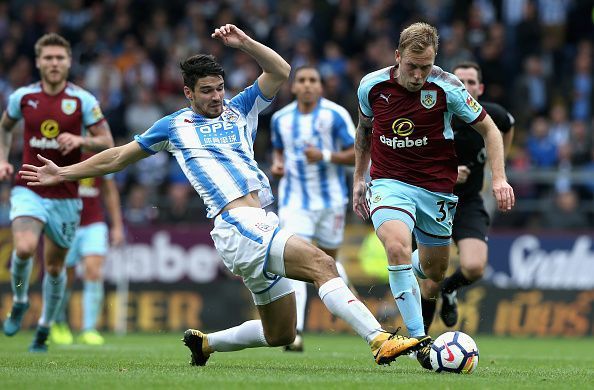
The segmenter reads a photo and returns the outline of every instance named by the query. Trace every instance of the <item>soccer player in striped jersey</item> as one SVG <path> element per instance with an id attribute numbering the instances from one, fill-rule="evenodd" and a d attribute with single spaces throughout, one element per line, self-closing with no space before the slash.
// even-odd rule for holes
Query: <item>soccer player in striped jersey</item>
<path id="1" fill-rule="evenodd" d="M 354 125 L 350 116 L 345 108 L 329 100 L 322 97 L 322 83 L 320 74 L 317 69 L 311 66 L 304 66 L 295 71 L 291 89 L 297 99 L 274 114 L 271 121 L 273 152 L 272 174 L 281 178 L 279 188 L 279 217 L 281 227 L 310 242 L 315 241 L 318 247 L 336 260 L 337 250 L 342 243 L 344 230 L 346 206 L 348 202 L 348 193 L 344 165 L 354 165 Z M 294 343 L 285 347 L 286 351 L 303 351 L 302 333 L 304 325 L 307 291 L 306 283 L 301 281 L 292 281 L 297 305 L 297 335 Z M 341 263 L 337 262 L 336 266 L 341 277 L 349 284 L 346 272 Z"/>
<path id="2" fill-rule="evenodd" d="M 371 218 L 378 237 L 385 247 L 388 258 L 389 282 L 396 303 L 411 337 L 423 340 L 430 339 L 425 333 L 421 305 L 421 294 L 415 274 L 439 282 L 443 279 L 449 260 L 449 247 L 457 198 L 453 192 L 458 173 L 451 120 L 453 114 L 468 123 L 483 136 L 492 172 L 493 190 L 499 209 L 503 211 L 510 210 L 514 203 L 514 193 L 505 176 L 502 138 L 492 119 L 455 76 L 434 65 L 438 44 L 437 29 L 425 23 L 415 23 L 402 31 L 395 55 L 395 65 L 370 73 L 362 79 L 358 91 L 360 111 L 355 143 L 356 159 L 353 194 L 353 208 L 362 218 Z M 424 368 L 431 369 L 429 357 L 430 345 L 417 351 L 417 359 Z M 371 160 L 371 183 L 366 183 L 365 176 Z M 412 233 L 418 244 L 418 250 L 412 253 Z M 431 299 L 427 291 L 424 296 Z"/>
<path id="3" fill-rule="evenodd" d="M 113 146 L 113 141 L 110 130 L 97 101 L 90 93 L 67 81 L 71 60 L 71 50 L 69 42 L 61 36 L 51 33 L 41 37 L 35 44 L 36 63 L 42 81 L 18 89 L 10 95 L 8 105 L 0 121 L 0 181 L 11 178 L 13 167 L 8 161 L 11 140 L 11 130 L 21 118 L 24 123 L 24 137 L 23 164 L 30 164 L 37 160 L 38 154 L 66 165 L 81 161 L 81 148 L 97 151 Z M 23 317 L 29 307 L 28 296 L 29 280 L 40 237 L 44 235 L 44 251 L 45 273 L 43 278 L 42 293 L 43 304 L 37 330 L 29 350 L 33 352 L 46 352 L 49 329 L 64 293 L 66 278 L 64 266 L 65 255 L 71 244 L 80 219 L 81 203 L 76 182 L 66 182 L 54 187 L 27 187 L 24 178 L 17 173 L 11 193 L 11 208 L 10 215 L 14 249 L 11 260 L 11 279 L 13 294 L 13 304 L 10 315 L 3 324 L 4 333 L 10 337 L 19 331 Z"/>
<path id="4" fill-rule="evenodd" d="M 283 83 L 289 78 L 290 66 L 276 52 L 249 37 L 234 25 L 229 24 L 216 28 L 212 36 L 230 47 L 240 49 L 256 60 L 263 72 L 253 84 L 231 99 L 224 100 L 224 69 L 209 55 L 194 55 L 181 64 L 184 81 L 184 93 L 191 105 L 163 118 L 129 144 L 107 150 L 77 164 L 61 167 L 41 156 L 42 167 L 26 164 L 20 172 L 32 187 L 58 184 L 87 177 L 100 176 L 120 170 L 130 164 L 163 150 L 171 152 L 194 187 L 206 204 L 208 217 L 215 219 L 211 235 L 221 258 L 230 271 L 243 278 L 244 283 L 251 292 L 261 319 L 248 321 L 233 328 L 207 334 L 191 328 L 184 333 L 184 341 L 190 350 L 193 365 L 205 365 L 212 353 L 234 351 L 256 347 L 288 345 L 294 341 L 296 334 L 296 308 L 292 285 L 285 277 L 314 283 L 323 302 L 332 313 L 346 321 L 369 345 L 377 364 L 388 364 L 399 356 L 415 351 L 426 345 L 420 340 L 384 331 L 374 316 L 353 294 L 338 274 L 334 260 L 315 246 L 280 228 L 277 215 L 262 209 L 273 201 L 269 183 L 253 157 L 253 143 L 257 131 L 258 113 L 268 106 Z"/>

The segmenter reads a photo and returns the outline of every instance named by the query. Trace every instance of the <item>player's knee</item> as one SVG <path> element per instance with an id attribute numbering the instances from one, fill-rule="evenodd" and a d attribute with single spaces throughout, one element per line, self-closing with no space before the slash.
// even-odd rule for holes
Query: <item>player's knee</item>
<path id="1" fill-rule="evenodd" d="M 314 257 L 316 265 L 316 271 L 318 274 L 314 280 L 327 279 L 339 277 L 338 271 L 336 267 L 336 263 L 334 259 L 321 250 L 317 249 L 316 250 Z"/>
<path id="2" fill-rule="evenodd" d="M 296 335 L 296 331 L 293 327 L 288 329 L 280 329 L 275 332 L 269 332 L 265 334 L 266 342 L 272 347 L 276 347 L 283 346 L 291 344 L 295 339 Z"/>
<path id="3" fill-rule="evenodd" d="M 389 264 L 393 265 L 410 264 L 412 254 L 411 247 L 404 244 L 396 240 L 390 240 L 385 243 L 385 248 L 387 255 Z"/>
<path id="4" fill-rule="evenodd" d="M 22 240 L 18 242 L 14 243 L 16 256 L 22 259 L 27 259 L 33 256 L 36 250 L 37 244 L 38 243 L 27 240 Z"/>
<path id="5" fill-rule="evenodd" d="M 102 274 L 101 269 L 97 269 L 89 268 L 85 270 L 85 274 L 84 276 L 86 281 L 98 281 L 102 280 Z"/>
<path id="6" fill-rule="evenodd" d="M 428 267 L 423 267 L 423 271 L 428 278 L 429 279 L 436 283 L 440 283 L 445 277 L 447 270 L 448 266 L 448 262 L 436 261 Z"/>
<path id="7" fill-rule="evenodd" d="M 64 267 L 60 264 L 47 264 L 45 265 L 46 269 L 46 272 L 52 276 L 52 277 L 56 277 L 62 272 L 63 268 Z"/>
<path id="8" fill-rule="evenodd" d="M 472 281 L 475 281 L 482 278 L 484 274 L 485 270 L 485 264 L 481 263 L 472 263 L 474 264 L 469 264 L 463 267 L 462 268 L 464 273 L 466 277 L 467 278 Z"/>

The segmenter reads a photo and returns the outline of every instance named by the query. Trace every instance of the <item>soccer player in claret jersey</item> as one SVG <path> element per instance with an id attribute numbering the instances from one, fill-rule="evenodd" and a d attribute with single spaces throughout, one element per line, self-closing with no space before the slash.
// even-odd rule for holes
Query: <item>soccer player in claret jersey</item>
<path id="1" fill-rule="evenodd" d="M 344 165 L 354 165 L 354 124 L 346 109 L 322 97 L 322 83 L 320 73 L 313 66 L 305 66 L 295 70 L 292 88 L 296 100 L 275 113 L 271 121 L 273 150 L 273 163 L 271 169 L 273 175 L 282 177 L 279 186 L 279 212 L 280 226 L 308 241 L 314 240 L 320 249 L 336 260 L 337 250 L 342 243 L 348 193 Z M 307 285 L 301 281 L 293 281 L 297 310 L 297 334 L 295 342 L 285 347 L 286 351 L 303 351 L 303 342 L 301 334 L 304 327 L 305 311 L 307 298 Z M 348 277 L 341 263 L 336 263 L 339 274 L 348 285 Z"/>
<path id="2" fill-rule="evenodd" d="M 395 55 L 395 65 L 370 73 L 362 79 L 358 91 L 360 111 L 355 143 L 356 159 L 353 194 L 353 206 L 356 213 L 364 218 L 371 218 L 377 234 L 387 253 L 390 288 L 411 337 L 424 341 L 431 340 L 424 330 L 419 287 L 415 274 L 439 283 L 443 278 L 449 262 L 449 248 L 453 219 L 458 198 L 452 193 L 457 176 L 457 163 L 450 121 L 453 113 L 470 125 L 483 136 L 492 170 L 493 190 L 499 209 L 505 211 L 510 210 L 514 203 L 514 192 L 505 179 L 502 138 L 491 118 L 466 90 L 457 78 L 434 65 L 438 44 L 438 36 L 435 28 L 425 23 L 415 23 L 402 31 Z M 430 345 L 417 351 L 417 359 L 424 368 L 431 369 L 429 356 Z M 371 159 L 371 182 L 367 185 L 365 177 Z M 418 250 L 412 253 L 412 232 L 418 244 Z"/>
<path id="3" fill-rule="evenodd" d="M 50 340 L 56 344 L 67 345 L 73 343 L 73 339 L 67 319 L 66 309 L 70 301 L 71 291 L 76 275 L 76 266 L 82 261 L 84 269 L 83 274 L 82 309 L 82 332 L 79 336 L 77 342 L 81 344 L 92 345 L 104 345 L 104 339 L 96 328 L 103 304 L 104 291 L 103 278 L 103 266 L 109 247 L 109 241 L 114 247 L 122 244 L 124 240 L 124 234 L 119 192 L 112 174 L 102 177 L 83 179 L 79 181 L 79 194 L 83 202 L 80 226 L 77 230 L 73 243 L 66 257 L 67 277 L 67 288 L 50 331 Z M 103 205 L 107 211 L 111 225 L 110 229 L 106 224 Z M 85 153 L 83 159 L 89 158 L 92 154 Z"/>
<path id="4" fill-rule="evenodd" d="M 81 147 L 98 151 L 113 146 L 112 136 L 97 101 L 90 93 L 67 81 L 68 74 L 71 64 L 71 50 L 69 42 L 57 34 L 46 34 L 35 43 L 36 65 L 40 73 L 41 81 L 18 89 L 10 95 L 8 105 L 0 121 L 0 180 L 10 179 L 14 169 L 8 161 L 12 129 L 20 119 L 24 119 L 24 139 L 23 164 L 33 164 L 39 155 L 55 160 L 62 164 L 71 164 L 81 161 Z M 64 182 L 55 187 L 27 187 L 25 179 L 17 173 L 11 195 L 11 208 L 10 215 L 14 249 L 11 260 L 11 280 L 14 297 L 11 312 L 3 325 L 4 333 L 11 337 L 20 329 L 23 316 L 29 307 L 28 297 L 29 279 L 40 237 L 43 232 L 45 271 L 42 290 L 43 305 L 39 325 L 29 351 L 36 352 L 46 352 L 49 328 L 64 293 L 66 279 L 64 267 L 64 258 L 72 242 L 80 218 L 81 202 L 78 196 L 78 185 L 74 182 Z"/>
<path id="5" fill-rule="evenodd" d="M 483 186 L 486 155 L 485 145 L 481 136 L 470 128 L 468 124 L 454 116 L 452 121 L 456 153 L 458 157 L 458 176 L 454 192 L 459 198 L 453 229 L 452 236 L 459 250 L 460 265 L 452 275 L 444 279 L 441 285 L 442 306 L 440 312 L 440 316 L 446 326 L 451 327 L 457 323 L 458 319 L 456 292 L 459 288 L 473 283 L 482 277 L 487 263 L 487 236 L 489 220 L 480 192 Z M 502 134 L 505 154 L 509 151 L 514 133 L 514 118 L 507 110 L 495 103 L 481 101 L 480 103 L 492 118 Z M 484 92 L 481 69 L 478 64 L 471 62 L 463 62 L 454 67 L 453 72 L 461 80 L 472 97 L 477 100 Z M 435 312 L 436 299 L 427 299 L 423 295 L 422 300 L 423 314 L 426 332 L 430 326 Z M 431 280 L 425 280 L 427 285 L 424 292 L 433 297 L 437 295 L 439 286 Z"/>
<path id="6" fill-rule="evenodd" d="M 184 93 L 191 105 L 163 118 L 128 144 L 102 152 L 80 163 L 60 168 L 50 160 L 40 156 L 43 166 L 24 165 L 21 173 L 32 187 L 61 184 L 65 181 L 103 175 L 120 170 L 128 165 L 162 150 L 171 151 L 189 180 L 206 204 L 208 217 L 215 219 L 211 234 L 218 252 L 229 270 L 241 277 L 252 295 L 261 319 L 248 321 L 233 328 L 208 334 L 192 329 L 186 330 L 183 340 L 190 350 L 192 365 L 205 365 L 212 352 L 234 351 L 255 347 L 288 345 L 295 340 L 296 313 L 294 293 L 291 284 L 285 277 L 314 283 L 323 302 L 332 313 L 346 321 L 369 345 L 377 364 L 388 364 L 402 354 L 407 354 L 425 346 L 420 340 L 386 332 L 365 306 L 357 299 L 338 275 L 334 259 L 311 244 L 278 227 L 278 216 L 262 209 L 273 201 L 269 182 L 253 158 L 253 140 L 256 135 L 258 115 L 270 102 L 290 74 L 290 66 L 276 52 L 249 37 L 235 25 L 227 24 L 216 29 L 212 35 L 228 46 L 242 50 L 257 61 L 263 72 L 253 84 L 230 100 L 224 99 L 224 69 L 209 55 L 194 55 L 181 64 L 184 81 Z"/>

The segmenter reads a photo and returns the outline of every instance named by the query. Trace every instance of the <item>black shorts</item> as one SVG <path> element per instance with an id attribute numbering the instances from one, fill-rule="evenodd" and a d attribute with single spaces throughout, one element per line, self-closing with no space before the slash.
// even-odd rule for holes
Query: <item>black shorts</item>
<path id="1" fill-rule="evenodd" d="M 458 203 L 453 225 L 452 237 L 455 243 L 464 238 L 477 238 L 487 243 L 487 235 L 490 222 L 490 218 L 485 209 L 483 200 L 481 196 L 477 194 L 476 196 L 461 198 Z"/>

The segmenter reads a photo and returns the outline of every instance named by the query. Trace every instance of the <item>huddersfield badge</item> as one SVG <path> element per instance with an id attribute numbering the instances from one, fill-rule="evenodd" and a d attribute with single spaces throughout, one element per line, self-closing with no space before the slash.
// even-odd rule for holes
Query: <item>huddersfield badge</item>
<path id="1" fill-rule="evenodd" d="M 423 107 L 427 109 L 433 108 L 436 103 L 437 97 L 437 91 L 421 90 L 420 97 L 420 101 Z"/>

